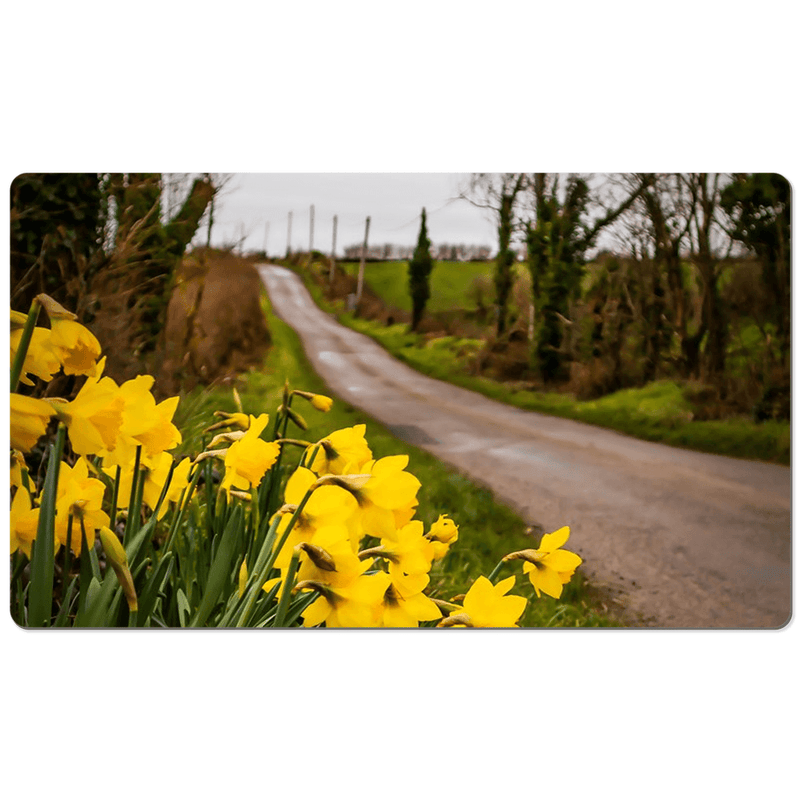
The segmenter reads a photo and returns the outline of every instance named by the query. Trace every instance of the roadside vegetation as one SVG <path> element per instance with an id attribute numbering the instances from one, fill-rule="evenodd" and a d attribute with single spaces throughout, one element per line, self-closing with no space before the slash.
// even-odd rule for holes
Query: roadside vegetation
<path id="1" fill-rule="evenodd" d="M 722 455 L 790 464 L 790 426 L 788 420 L 766 419 L 756 423 L 752 413 L 732 413 L 721 406 L 717 392 L 697 379 L 662 378 L 588 399 L 580 399 L 581 374 L 571 383 L 548 388 L 533 380 L 527 371 L 519 368 L 511 378 L 501 373 L 526 342 L 496 342 L 487 321 L 493 297 L 489 280 L 493 267 L 492 262 L 465 263 L 437 261 L 431 275 L 431 295 L 427 309 L 427 325 L 415 333 L 401 315 L 410 308 L 406 262 L 380 262 L 368 264 L 365 281 L 384 306 L 379 310 L 372 309 L 371 319 L 346 310 L 343 300 L 326 292 L 324 263 L 290 264 L 300 273 L 318 304 L 347 326 L 371 337 L 396 357 L 423 373 L 520 408 L 590 423 L 650 441 Z M 737 331 L 736 341 L 729 346 L 728 372 L 744 381 L 753 369 L 752 355 L 761 354 L 766 339 L 756 324 L 746 322 Z M 520 269 L 510 308 L 511 320 L 518 318 L 529 279 Z M 347 275 L 355 275 L 356 264 L 343 264 L 336 267 Z M 590 284 L 597 265 L 589 265 L 585 282 Z M 447 331 L 461 331 L 470 335 L 458 335 Z"/>

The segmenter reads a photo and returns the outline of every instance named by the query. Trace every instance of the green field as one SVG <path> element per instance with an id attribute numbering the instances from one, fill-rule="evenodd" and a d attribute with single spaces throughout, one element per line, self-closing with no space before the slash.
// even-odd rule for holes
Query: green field
<path id="1" fill-rule="evenodd" d="M 432 313 L 460 310 L 473 311 L 477 306 L 477 289 L 480 284 L 487 293 L 484 302 L 488 305 L 493 301 L 494 291 L 492 280 L 495 262 L 473 262 L 435 261 L 430 278 L 430 298 L 425 309 Z M 403 261 L 365 263 L 365 283 L 382 299 L 389 305 L 410 313 L 411 303 L 408 286 L 408 261 Z M 340 266 L 351 275 L 357 275 L 358 264 L 349 262 Z M 523 264 L 518 264 L 518 273 L 523 277 L 527 275 Z"/>

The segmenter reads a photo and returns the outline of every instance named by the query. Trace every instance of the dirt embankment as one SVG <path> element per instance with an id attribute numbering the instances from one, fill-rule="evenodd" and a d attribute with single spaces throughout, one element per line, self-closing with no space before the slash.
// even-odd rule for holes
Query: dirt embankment
<path id="1" fill-rule="evenodd" d="M 261 280 L 251 261 L 226 252 L 199 248 L 184 258 L 169 304 L 164 335 L 164 356 L 159 384 L 168 392 L 191 388 L 196 385 L 230 381 L 236 374 L 261 363 L 272 340 L 260 305 Z"/>

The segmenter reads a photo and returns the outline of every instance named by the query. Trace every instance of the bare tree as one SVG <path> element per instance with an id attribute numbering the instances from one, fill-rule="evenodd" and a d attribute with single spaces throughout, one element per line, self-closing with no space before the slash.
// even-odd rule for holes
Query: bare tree
<path id="1" fill-rule="evenodd" d="M 528 177 L 526 173 L 474 173 L 459 193 L 459 197 L 466 200 L 476 207 L 488 210 L 496 220 L 498 232 L 498 249 L 494 279 L 496 294 L 496 330 L 498 337 L 503 334 L 507 326 L 507 308 L 509 295 L 514 282 L 513 267 L 517 256 L 509 247 L 519 224 L 516 212 L 516 204 L 527 184 Z"/>

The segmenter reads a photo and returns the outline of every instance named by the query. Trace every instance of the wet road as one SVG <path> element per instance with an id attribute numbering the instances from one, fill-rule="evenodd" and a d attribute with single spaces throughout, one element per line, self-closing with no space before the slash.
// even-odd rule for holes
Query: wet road
<path id="1" fill-rule="evenodd" d="M 299 333 L 311 363 L 335 395 L 382 422 L 399 437 L 430 452 L 491 489 L 499 500 L 514 508 L 529 523 L 550 532 L 565 524 L 572 527 L 569 548 L 583 556 L 585 573 L 619 603 L 630 623 L 680 628 L 776 628 L 787 622 L 791 611 L 790 468 L 693 452 L 635 439 L 597 427 L 512 408 L 466 390 L 423 376 L 395 359 L 371 339 L 342 326 L 315 306 L 304 286 L 291 271 L 272 265 L 258 266 L 276 313 Z"/>

